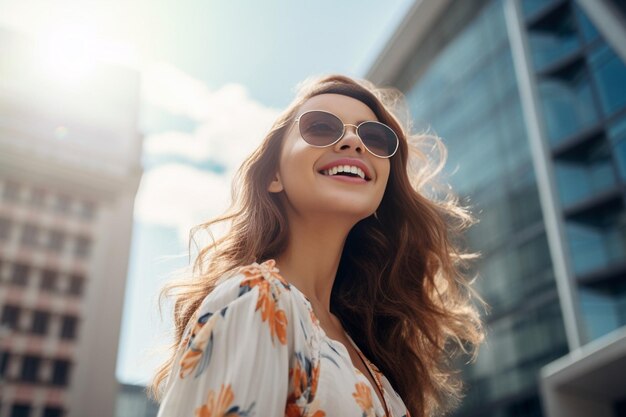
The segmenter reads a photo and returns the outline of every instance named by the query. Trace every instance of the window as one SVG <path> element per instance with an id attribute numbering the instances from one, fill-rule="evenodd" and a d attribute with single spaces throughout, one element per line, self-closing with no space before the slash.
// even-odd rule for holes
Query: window
<path id="1" fill-rule="evenodd" d="M 76 295 L 79 296 L 83 294 L 84 287 L 84 283 L 85 279 L 82 275 L 71 275 L 68 289 L 68 293 L 72 295 Z"/>
<path id="2" fill-rule="evenodd" d="M 626 106 L 626 66 L 622 60 L 605 44 L 604 44 L 590 55 L 591 72 L 597 84 L 603 110 L 605 114 L 610 115 L 625 108 Z"/>
<path id="3" fill-rule="evenodd" d="M 55 207 L 55 211 L 62 214 L 66 214 L 69 213 L 71 204 L 71 200 L 70 200 L 69 196 L 61 194 L 63 195 L 57 195 Z"/>
<path id="4" fill-rule="evenodd" d="M 33 188 L 31 191 L 30 200 L 30 204 L 36 207 L 43 207 L 45 204 L 45 200 L 46 194 L 44 190 L 40 188 Z"/>
<path id="5" fill-rule="evenodd" d="M 14 404 L 11 409 L 10 417 L 30 417 L 31 415 L 31 406 L 26 404 Z"/>
<path id="6" fill-rule="evenodd" d="M 40 230 L 38 226 L 34 224 L 25 224 L 22 230 L 21 243 L 26 246 L 37 246 L 38 242 L 39 232 Z"/>
<path id="7" fill-rule="evenodd" d="M 4 217 L 0 217 L 0 240 L 8 240 L 10 236 L 12 226 L 11 221 L 9 218 Z"/>
<path id="8" fill-rule="evenodd" d="M 553 146 L 561 142 L 565 139 L 597 123 L 598 119 L 597 109 L 592 98 L 590 82 L 583 60 L 577 60 L 567 67 L 541 79 L 538 86 L 543 107 L 548 137 Z"/>
<path id="9" fill-rule="evenodd" d="M 526 17 L 531 17 L 535 15 L 542 10 L 557 2 L 557 0 L 523 0 L 521 4 L 523 12 Z"/>
<path id="10" fill-rule="evenodd" d="M 63 251 L 65 239 L 65 235 L 62 231 L 58 230 L 51 230 L 49 233 L 48 245 L 48 249 L 58 253 Z"/>
<path id="11" fill-rule="evenodd" d="M 66 360 L 54 360 L 53 363 L 52 379 L 51 382 L 53 385 L 62 386 L 67 386 L 69 382 L 69 378 L 70 362 Z"/>
<path id="12" fill-rule="evenodd" d="M 33 317 L 32 321 L 31 332 L 36 334 L 43 335 L 47 334 L 50 318 L 50 314 L 45 311 L 37 311 L 39 310 L 33 312 Z"/>
<path id="13" fill-rule="evenodd" d="M 579 23 L 580 31 L 583 37 L 587 43 L 591 43 L 593 41 L 598 38 L 599 34 L 594 24 L 590 21 L 586 15 L 577 4 L 575 7 L 575 12 Z"/>
<path id="14" fill-rule="evenodd" d="M 8 181 L 4 183 L 3 198 L 7 201 L 17 201 L 19 198 L 20 188 L 19 184 L 13 181 Z"/>
<path id="15" fill-rule="evenodd" d="M 77 323 L 78 321 L 75 316 L 63 316 L 62 319 L 61 329 L 60 336 L 62 339 L 66 339 L 71 340 L 76 338 Z"/>
<path id="16" fill-rule="evenodd" d="M 58 275 L 57 271 L 52 270 L 48 269 L 44 269 L 41 274 L 40 289 L 51 292 L 55 292 L 57 289 Z"/>
<path id="17" fill-rule="evenodd" d="M 93 219 L 95 214 L 95 205 L 93 202 L 89 201 L 84 201 L 81 206 L 81 210 L 80 214 L 83 219 L 88 220 Z"/>
<path id="18" fill-rule="evenodd" d="M 558 186 L 559 195 L 563 206 L 568 207 L 600 194 L 610 188 L 617 185 L 618 181 L 613 168 L 610 145 L 603 135 L 599 135 L 561 153 L 555 160 L 555 174 Z"/>
<path id="19" fill-rule="evenodd" d="M 39 370 L 41 362 L 41 358 L 36 356 L 26 355 L 22 358 L 21 380 L 28 382 L 38 382 L 38 378 Z"/>
<path id="20" fill-rule="evenodd" d="M 579 286 L 580 304 L 584 324 L 586 325 L 587 335 L 590 339 L 596 339 L 626 324 L 626 284 L 619 276 L 614 279 L 610 279 L 598 282 L 591 282 Z"/>
<path id="21" fill-rule="evenodd" d="M 10 353 L 7 351 L 2 351 L 4 352 L 0 352 L 0 380 L 6 376 L 10 359 Z"/>
<path id="22" fill-rule="evenodd" d="M 626 117 L 623 116 L 609 126 L 609 138 L 612 145 L 615 158 L 617 162 L 620 175 L 623 180 L 626 180 Z"/>
<path id="23" fill-rule="evenodd" d="M 579 49 L 581 43 L 579 38 L 575 20 L 569 6 L 565 4 L 555 8 L 550 12 L 538 21 L 532 23 L 529 29 L 529 45 L 535 70 L 542 70 L 571 55 Z"/>
<path id="24" fill-rule="evenodd" d="M 75 256 L 81 258 L 85 258 L 89 256 L 91 241 L 88 237 L 84 236 L 77 236 L 75 243 Z"/>
<path id="25" fill-rule="evenodd" d="M 63 409 L 59 407 L 53 407 L 49 406 L 44 408 L 43 415 L 42 417 L 62 417 L 63 415 Z"/>
<path id="26" fill-rule="evenodd" d="M 29 269 L 30 269 L 28 265 L 20 263 L 13 264 L 13 268 L 11 280 L 13 284 L 21 286 L 27 286 L 28 282 Z"/>
<path id="27" fill-rule="evenodd" d="M 626 250 L 626 221 L 625 210 L 620 193 L 616 193 L 610 198 L 599 201 L 574 215 L 570 215 L 565 221 L 565 229 L 571 253 L 572 266 L 575 274 L 579 277 L 599 271 L 603 269 L 620 265 L 623 261 Z"/>
<path id="28" fill-rule="evenodd" d="M 11 305 L 5 305 L 3 309 L 2 316 L 0 323 L 1 324 L 8 327 L 13 330 L 17 330 L 19 326 L 20 307 Z"/>

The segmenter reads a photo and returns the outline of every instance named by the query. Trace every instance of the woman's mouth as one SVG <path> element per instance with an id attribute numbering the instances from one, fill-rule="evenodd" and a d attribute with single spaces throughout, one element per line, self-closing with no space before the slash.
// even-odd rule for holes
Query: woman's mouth
<path id="1" fill-rule="evenodd" d="M 339 165 L 337 166 L 319 171 L 320 174 L 336 179 L 340 179 L 359 180 L 356 182 L 366 182 L 372 180 L 367 177 L 362 169 L 358 167 L 349 165 Z M 354 180 L 349 182 L 355 182 Z"/>

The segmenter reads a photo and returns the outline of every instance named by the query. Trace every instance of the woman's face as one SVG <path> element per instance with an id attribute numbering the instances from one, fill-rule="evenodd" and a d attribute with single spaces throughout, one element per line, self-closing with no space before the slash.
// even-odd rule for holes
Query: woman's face
<path id="1" fill-rule="evenodd" d="M 343 138 L 333 145 L 323 148 L 312 147 L 303 140 L 298 129 L 298 123 L 293 122 L 284 139 L 278 173 L 269 187 L 269 192 L 283 192 L 290 207 L 297 214 L 331 214 L 343 216 L 356 222 L 373 214 L 381 202 L 389 176 L 390 160 L 374 156 L 365 148 L 356 133 L 355 126 L 346 126 Z M 336 115 L 346 124 L 358 125 L 361 121 L 378 120 L 373 111 L 361 101 L 339 94 L 321 94 L 309 99 L 299 108 L 296 117 L 310 110 L 325 110 Z M 347 165 L 360 167 L 365 173 L 367 180 L 341 175 L 328 175 L 328 168 Z"/>

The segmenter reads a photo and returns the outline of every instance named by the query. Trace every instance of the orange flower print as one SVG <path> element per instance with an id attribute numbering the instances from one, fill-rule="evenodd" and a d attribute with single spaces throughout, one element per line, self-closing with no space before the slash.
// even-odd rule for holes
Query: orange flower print
<path id="1" fill-rule="evenodd" d="M 319 377 L 320 365 L 313 365 L 311 360 L 303 355 L 299 352 L 295 354 L 296 361 L 294 366 L 289 370 L 289 376 L 292 388 L 288 397 L 285 412 L 285 417 L 294 417 L 304 415 L 308 415 L 314 417 L 325 417 L 326 413 L 318 408 L 315 398 Z"/>
<path id="2" fill-rule="evenodd" d="M 352 394 L 355 399 L 357 403 L 363 411 L 363 417 L 375 417 L 375 412 L 374 410 L 371 391 L 367 384 L 360 382 L 355 384 L 355 392 Z"/>
<path id="3" fill-rule="evenodd" d="M 240 272 L 250 278 L 262 278 L 266 280 L 266 281 L 270 281 L 272 277 L 277 279 L 287 289 L 289 289 L 289 283 L 280 275 L 274 259 L 270 259 L 260 264 L 256 263 L 256 262 L 248 266 L 240 268 Z"/>
<path id="4" fill-rule="evenodd" d="M 251 290 L 253 287 L 259 287 L 259 297 L 257 302 L 256 309 L 261 311 L 261 315 L 262 321 L 267 322 L 270 328 L 270 332 L 273 342 L 275 335 L 281 344 L 287 344 L 287 329 L 288 321 L 284 310 L 278 309 L 276 305 L 279 295 L 279 287 L 272 286 L 270 281 L 272 277 L 277 279 L 285 289 L 290 290 L 289 284 L 278 274 L 278 270 L 275 266 L 275 261 L 272 259 L 260 264 L 255 263 L 239 270 L 246 276 L 240 284 L 240 295 Z"/>
<path id="5" fill-rule="evenodd" d="M 244 417 L 249 416 L 255 403 L 250 406 L 248 410 L 240 410 L 239 406 L 230 406 L 234 399 L 234 394 L 230 385 L 225 386 L 222 384 L 218 395 L 216 396 L 214 391 L 210 390 L 207 397 L 206 403 L 195 410 L 195 417 Z"/>
<path id="6" fill-rule="evenodd" d="M 220 314 L 208 313 L 199 318 L 190 333 L 187 349 L 183 355 L 180 362 L 180 378 L 182 379 L 189 375 L 198 365 L 201 361 L 201 365 L 197 370 L 196 377 L 207 367 L 212 351 L 213 341 L 213 329 L 217 320 L 219 319 Z"/>

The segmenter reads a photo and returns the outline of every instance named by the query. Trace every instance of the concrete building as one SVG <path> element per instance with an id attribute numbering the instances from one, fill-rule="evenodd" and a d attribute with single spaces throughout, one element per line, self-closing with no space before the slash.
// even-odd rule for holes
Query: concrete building
<path id="1" fill-rule="evenodd" d="M 7 31 L 0 31 L 0 417 L 110 417 L 114 415 L 119 385 L 114 377 L 128 260 L 134 200 L 142 171 L 140 163 L 141 138 L 137 130 L 139 79 L 137 71 L 95 62 L 73 62 L 62 54 L 50 56 L 38 43 Z"/>
<path id="2" fill-rule="evenodd" d="M 465 201 L 470 203 L 480 221 L 468 234 L 471 249 L 481 252 L 479 289 L 493 309 L 486 317 L 489 336 L 477 362 L 464 369 L 468 393 L 456 416 L 547 416 L 626 416 L 626 2 L 617 0 L 417 0 L 365 77 L 378 84 L 398 87 L 405 93 L 418 131 L 430 128 L 443 138 L 449 150 L 448 169 L 451 184 Z"/>

